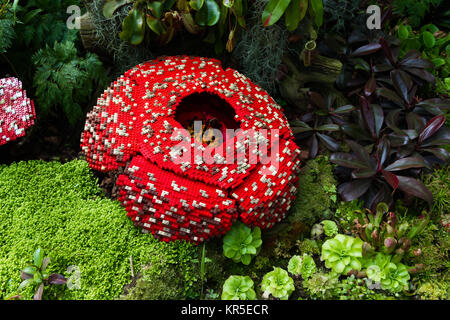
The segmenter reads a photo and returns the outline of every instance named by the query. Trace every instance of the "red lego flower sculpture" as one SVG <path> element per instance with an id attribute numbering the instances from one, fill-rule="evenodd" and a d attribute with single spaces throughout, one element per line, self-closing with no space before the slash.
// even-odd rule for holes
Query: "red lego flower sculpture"
<path id="1" fill-rule="evenodd" d="M 162 58 L 141 64 L 128 71 L 108 88 L 88 115 L 81 141 L 82 150 L 86 155 L 91 167 L 101 171 L 115 170 L 130 161 L 125 171 L 117 180 L 120 191 L 120 200 L 135 224 L 153 233 L 155 237 L 165 241 L 183 239 L 197 243 L 213 236 L 224 234 L 238 218 L 248 225 L 269 228 L 284 218 L 295 197 L 299 162 L 299 151 L 282 110 L 267 93 L 236 71 L 231 69 L 223 70 L 219 61 L 205 58 L 182 57 Z"/>
<path id="2" fill-rule="evenodd" d="M 0 146 L 25 135 L 25 130 L 34 124 L 35 112 L 33 103 L 30 99 L 26 97 L 26 91 L 22 89 L 22 84 L 17 78 L 4 78 L 0 80 Z"/>

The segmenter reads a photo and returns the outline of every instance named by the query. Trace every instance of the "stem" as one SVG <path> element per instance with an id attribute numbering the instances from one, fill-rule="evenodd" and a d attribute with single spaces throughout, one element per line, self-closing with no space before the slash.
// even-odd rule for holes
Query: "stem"
<path id="1" fill-rule="evenodd" d="M 130 256 L 129 261 L 130 261 L 131 273 L 132 279 L 133 279 L 135 278 L 134 269 L 133 263 L 132 256 Z"/>

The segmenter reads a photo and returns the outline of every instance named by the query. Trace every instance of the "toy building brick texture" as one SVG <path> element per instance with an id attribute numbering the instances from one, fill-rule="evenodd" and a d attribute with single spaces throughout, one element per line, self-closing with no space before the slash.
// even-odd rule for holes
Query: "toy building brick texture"
<path id="1" fill-rule="evenodd" d="M 163 241 L 182 240 L 199 243 L 211 237 L 222 235 L 229 230 L 233 222 L 239 219 L 250 226 L 257 226 L 263 229 L 269 228 L 284 218 L 294 200 L 297 189 L 300 151 L 293 141 L 293 135 L 279 105 L 263 90 L 237 71 L 230 69 L 223 70 L 219 61 L 207 58 L 179 56 L 161 58 L 141 64 L 128 71 L 111 85 L 98 100 L 97 104 L 88 115 L 81 139 L 81 147 L 92 169 L 103 171 L 115 170 L 122 166 L 127 166 L 116 182 L 120 192 L 119 199 L 134 223 Z M 191 130 L 189 120 L 201 120 L 224 132 L 226 128 L 239 129 L 235 135 L 214 144 L 185 133 Z M 267 129 L 266 139 L 268 152 L 276 162 L 250 161 L 255 155 L 249 144 L 261 138 L 259 129 Z M 186 149 L 178 147 L 184 140 L 192 150 L 186 161 L 173 161 L 175 152 L 180 157 Z M 205 161 L 195 156 L 196 151 L 209 151 L 213 161 Z M 227 161 L 230 153 L 234 161 Z M 271 129 L 277 130 L 273 138 Z"/>
<path id="2" fill-rule="evenodd" d="M 35 115 L 34 104 L 26 95 L 26 91 L 22 89 L 22 84 L 17 78 L 4 78 L 0 80 L 0 146 L 25 135 L 25 130 L 34 124 Z"/>

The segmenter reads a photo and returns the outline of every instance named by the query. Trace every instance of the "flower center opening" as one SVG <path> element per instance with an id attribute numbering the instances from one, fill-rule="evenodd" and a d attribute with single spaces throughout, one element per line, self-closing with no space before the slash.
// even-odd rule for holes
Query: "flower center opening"
<path id="1" fill-rule="evenodd" d="M 191 135 L 195 139 L 197 143 L 210 146 L 217 146 L 226 141 L 227 136 L 226 129 L 231 129 L 235 130 L 240 127 L 234 118 L 236 114 L 234 110 L 225 100 L 214 94 L 205 92 L 201 93 L 195 93 L 184 98 L 179 104 L 176 109 L 175 118 Z M 217 135 L 219 130 L 221 134 L 221 140 Z"/>

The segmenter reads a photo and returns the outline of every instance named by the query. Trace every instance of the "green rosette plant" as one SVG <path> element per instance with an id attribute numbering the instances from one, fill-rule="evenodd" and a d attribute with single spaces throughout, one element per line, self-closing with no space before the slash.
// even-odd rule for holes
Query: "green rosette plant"
<path id="1" fill-rule="evenodd" d="M 408 287 L 408 282 L 410 278 L 409 272 L 407 267 L 400 263 L 394 263 L 392 260 L 392 256 L 383 254 L 384 253 L 378 253 L 369 263 L 366 271 L 367 277 L 375 282 L 380 282 L 382 290 L 387 290 L 393 293 L 399 292 Z"/>
<path id="2" fill-rule="evenodd" d="M 288 263 L 288 272 L 295 276 L 299 276 L 301 275 L 303 279 L 307 279 L 313 275 L 317 270 L 316 264 L 311 256 L 307 254 L 303 254 L 302 258 L 301 256 L 296 255 L 292 257 L 291 258 Z"/>
<path id="3" fill-rule="evenodd" d="M 287 300 L 292 292 L 294 291 L 294 283 L 293 279 L 289 276 L 287 271 L 282 269 L 278 267 L 274 267 L 274 270 L 268 273 L 264 276 L 262 281 L 261 286 L 263 293 L 263 298 L 268 299 L 271 294 L 275 298 L 283 300 Z"/>
<path id="4" fill-rule="evenodd" d="M 306 280 L 307 279 L 313 275 L 317 270 L 316 264 L 315 263 L 312 257 L 304 253 L 301 266 L 301 274 L 302 278 Z"/>
<path id="5" fill-rule="evenodd" d="M 320 222 L 323 226 L 325 235 L 328 237 L 332 237 L 338 234 L 338 229 L 337 225 L 334 221 L 328 220 L 324 220 Z"/>
<path id="6" fill-rule="evenodd" d="M 254 283 L 249 276 L 231 276 L 224 282 L 223 289 L 221 299 L 224 300 L 256 300 L 256 294 L 253 288 Z"/>
<path id="7" fill-rule="evenodd" d="M 346 274 L 352 270 L 360 271 L 362 266 L 359 258 L 362 258 L 362 247 L 363 243 L 361 239 L 341 234 L 337 234 L 334 238 L 326 240 L 322 247 L 322 251 L 321 260 L 325 262 L 326 267 L 332 269 L 332 271 L 338 274 Z"/>
<path id="8" fill-rule="evenodd" d="M 381 281 L 381 289 L 388 290 L 395 293 L 399 292 L 408 287 L 408 282 L 410 278 L 407 267 L 400 263 L 395 264 L 391 262 L 383 269 L 383 277 Z"/>
<path id="9" fill-rule="evenodd" d="M 299 276 L 301 273 L 302 259 L 303 258 L 297 255 L 293 255 L 295 256 L 292 256 L 288 263 L 288 272 L 295 276 Z"/>
<path id="10" fill-rule="evenodd" d="M 257 227 L 252 230 L 244 224 L 240 222 L 234 225 L 233 225 L 229 232 L 224 236 L 223 241 L 223 252 L 226 257 L 231 259 L 237 263 L 241 262 L 245 265 L 249 265 L 253 256 L 257 255 L 260 249 L 262 243 L 261 236 L 261 230 Z"/>

